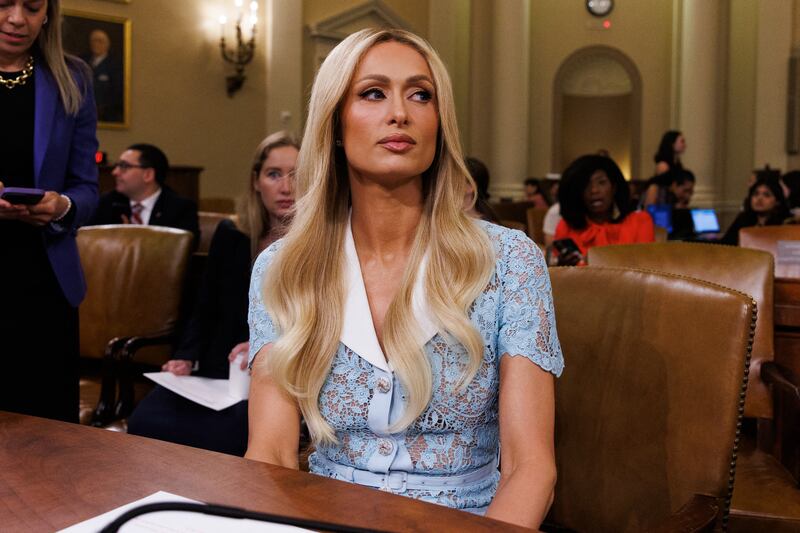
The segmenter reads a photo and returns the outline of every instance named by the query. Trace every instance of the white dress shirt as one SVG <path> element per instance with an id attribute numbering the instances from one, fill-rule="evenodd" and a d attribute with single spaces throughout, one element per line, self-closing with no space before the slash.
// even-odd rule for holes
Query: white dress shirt
<path id="1" fill-rule="evenodd" d="M 155 193 L 148 197 L 138 202 L 130 200 L 130 204 L 131 208 L 137 203 L 142 204 L 143 208 L 140 215 L 142 220 L 142 225 L 148 225 L 151 216 L 153 211 L 154 206 L 158 199 L 161 193 L 161 187 Z"/>

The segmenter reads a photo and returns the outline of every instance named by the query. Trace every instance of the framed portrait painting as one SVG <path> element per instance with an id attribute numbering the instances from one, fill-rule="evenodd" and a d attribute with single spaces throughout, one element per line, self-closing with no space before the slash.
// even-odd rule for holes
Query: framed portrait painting
<path id="1" fill-rule="evenodd" d="M 62 34 L 65 51 L 84 60 L 92 70 L 99 128 L 122 129 L 128 127 L 130 122 L 130 91 L 131 23 L 129 19 L 69 10 L 63 10 Z"/>

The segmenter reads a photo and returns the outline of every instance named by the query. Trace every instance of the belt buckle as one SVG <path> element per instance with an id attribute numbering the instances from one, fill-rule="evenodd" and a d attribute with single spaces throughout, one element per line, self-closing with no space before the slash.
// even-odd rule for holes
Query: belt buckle
<path id="1" fill-rule="evenodd" d="M 392 471 L 384 475 L 382 481 L 382 485 L 379 489 L 382 491 L 400 494 L 407 492 L 408 472 L 402 471 Z M 399 475 L 401 479 L 401 483 L 399 489 L 393 489 L 390 485 L 393 476 Z"/>

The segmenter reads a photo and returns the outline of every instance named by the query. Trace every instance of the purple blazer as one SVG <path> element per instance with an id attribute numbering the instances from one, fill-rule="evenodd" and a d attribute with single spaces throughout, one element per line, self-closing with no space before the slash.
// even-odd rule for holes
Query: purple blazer
<path id="1" fill-rule="evenodd" d="M 46 250 L 56 277 L 69 303 L 76 308 L 85 295 L 86 288 L 75 238 L 77 229 L 88 221 L 97 206 L 98 198 L 98 174 L 94 157 L 98 147 L 96 136 L 96 109 L 90 80 L 80 75 L 78 69 L 71 68 L 80 87 L 86 87 L 86 94 L 78 114 L 74 116 L 67 115 L 61 102 L 55 79 L 47 68 L 39 67 L 45 63 L 40 59 L 35 70 L 34 176 L 35 187 L 55 191 L 68 196 L 74 204 L 74 216 L 67 225 L 49 224 L 43 233 Z"/>

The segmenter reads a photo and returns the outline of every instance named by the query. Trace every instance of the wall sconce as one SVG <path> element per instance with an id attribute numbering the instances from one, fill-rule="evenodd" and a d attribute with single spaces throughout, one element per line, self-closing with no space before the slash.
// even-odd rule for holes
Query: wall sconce
<path id="1" fill-rule="evenodd" d="M 258 2 L 254 0 L 249 4 L 250 13 L 248 21 L 250 29 L 250 38 L 245 41 L 242 28 L 244 17 L 243 0 L 234 0 L 237 13 L 235 29 L 236 41 L 234 46 L 230 49 L 226 46 L 225 29 L 228 18 L 224 15 L 220 16 L 219 20 L 221 32 L 220 45 L 222 56 L 225 61 L 234 65 L 235 69 L 235 74 L 226 77 L 227 94 L 230 98 L 241 88 L 246 78 L 244 71 L 246 65 L 253 60 L 255 48 L 255 38 L 257 26 L 257 18 Z"/>

